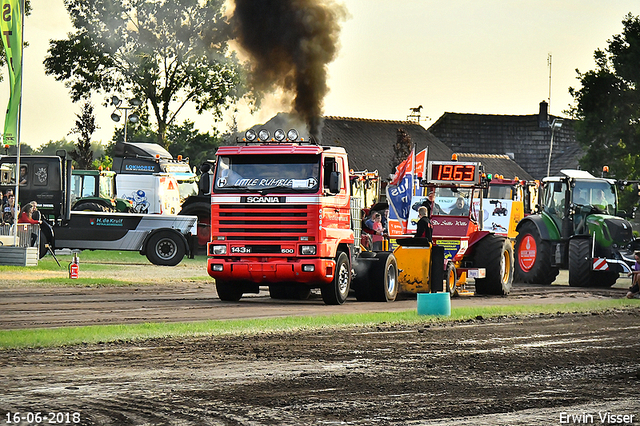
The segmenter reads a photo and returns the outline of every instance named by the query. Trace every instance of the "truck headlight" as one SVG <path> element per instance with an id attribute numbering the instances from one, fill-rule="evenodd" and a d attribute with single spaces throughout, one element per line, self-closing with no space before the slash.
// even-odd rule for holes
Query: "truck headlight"
<path id="1" fill-rule="evenodd" d="M 222 264 L 213 264 L 211 267 L 212 271 L 218 272 L 222 272 L 223 270 L 224 269 Z"/>
<path id="2" fill-rule="evenodd" d="M 316 246 L 314 245 L 304 245 L 300 246 L 300 254 L 303 255 L 315 255 L 316 253 Z"/>
<path id="3" fill-rule="evenodd" d="M 227 253 L 227 246 L 225 245 L 213 245 L 212 248 L 212 254 L 215 255 L 226 255 Z"/>

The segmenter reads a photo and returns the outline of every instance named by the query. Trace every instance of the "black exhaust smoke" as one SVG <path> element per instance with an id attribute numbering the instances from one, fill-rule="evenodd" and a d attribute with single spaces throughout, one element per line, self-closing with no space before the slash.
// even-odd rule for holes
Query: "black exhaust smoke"
<path id="1" fill-rule="evenodd" d="M 255 89 L 262 92 L 272 90 L 278 87 L 293 95 L 292 105 L 293 113 L 306 123 L 311 136 L 319 140 L 323 100 L 328 91 L 327 82 L 327 65 L 336 57 L 340 27 L 338 22 L 346 16 L 346 10 L 332 1 L 312 0 L 235 0 L 235 11 L 231 19 L 236 39 L 252 58 L 250 81 Z"/>

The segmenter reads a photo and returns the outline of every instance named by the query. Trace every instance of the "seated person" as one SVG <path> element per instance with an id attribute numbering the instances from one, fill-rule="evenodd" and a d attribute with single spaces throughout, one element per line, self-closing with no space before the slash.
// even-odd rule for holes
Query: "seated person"
<path id="1" fill-rule="evenodd" d="M 454 208 L 450 211 L 449 215 L 462 216 L 468 216 L 469 214 L 469 210 L 468 206 L 466 206 L 463 198 L 459 197 L 456 201 Z"/>

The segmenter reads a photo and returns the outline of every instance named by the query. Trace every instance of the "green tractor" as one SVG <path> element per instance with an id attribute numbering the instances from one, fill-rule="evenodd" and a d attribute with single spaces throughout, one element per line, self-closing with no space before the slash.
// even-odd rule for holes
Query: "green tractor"
<path id="1" fill-rule="evenodd" d="M 116 174 L 114 171 L 96 170 L 73 170 L 71 186 L 72 210 L 77 211 L 118 212 L 132 212 L 134 211 L 131 201 L 119 198 L 116 198 L 115 178 Z"/>
<path id="2" fill-rule="evenodd" d="M 634 261 L 633 251 L 640 247 L 640 243 L 633 235 L 631 223 L 625 219 L 627 212 L 618 209 L 617 186 L 623 187 L 627 183 L 605 178 L 598 178 L 585 171 L 575 170 L 562 170 L 562 177 L 548 177 L 544 179 L 538 213 L 524 217 L 517 226 L 518 235 L 515 244 L 516 261 L 515 266 L 517 277 L 525 283 L 552 284 L 561 269 L 569 269 L 569 286 L 582 287 L 610 287 L 616 282 L 620 273 L 630 272 Z"/>

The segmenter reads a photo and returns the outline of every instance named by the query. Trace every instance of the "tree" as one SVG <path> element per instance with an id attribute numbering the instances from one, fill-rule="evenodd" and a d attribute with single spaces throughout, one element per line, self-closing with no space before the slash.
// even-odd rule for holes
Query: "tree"
<path id="1" fill-rule="evenodd" d="M 570 88 L 569 91 L 576 103 L 568 112 L 577 120 L 576 125 L 577 139 L 587 154 L 579 161 L 583 168 L 599 175 L 603 165 L 608 165 L 611 171 L 611 175 L 619 179 L 637 179 L 640 175 L 640 66 L 640 17 L 629 14 L 622 21 L 624 28 L 621 34 L 614 35 L 605 51 L 598 49 L 594 54 L 596 69 L 582 73 L 576 70 L 581 85 L 580 89 Z"/>
<path id="2" fill-rule="evenodd" d="M 96 131 L 97 127 L 94 112 L 94 108 L 88 100 L 83 105 L 81 114 L 76 114 L 77 119 L 75 122 L 75 126 L 69 134 L 76 134 L 80 135 L 75 147 L 69 154 L 81 170 L 87 170 L 92 168 L 93 164 L 93 152 L 91 144 L 91 140 L 92 134 Z"/>
<path id="3" fill-rule="evenodd" d="M 215 131 L 211 136 L 208 132 L 202 133 L 194 128 L 194 123 L 187 120 L 180 126 L 171 125 L 168 132 L 170 140 L 174 141 L 169 151 L 175 159 L 179 154 L 185 158 L 189 158 L 189 165 L 199 167 L 206 159 L 214 159 L 217 148 L 221 145 L 222 137 Z"/>
<path id="4" fill-rule="evenodd" d="M 241 67 L 235 55 L 230 53 L 228 45 L 228 24 L 222 14 L 224 0 L 206 0 L 202 6 L 200 0 L 119 0 L 106 2 L 101 0 L 64 0 L 76 31 L 67 40 L 52 40 L 44 63 L 46 73 L 65 83 L 70 89 L 72 100 L 76 102 L 94 92 L 129 94 L 143 102 L 141 107 L 144 111 L 150 106 L 157 123 L 157 142 L 166 148 L 171 144 L 166 137 L 168 128 L 175 120 L 181 109 L 189 102 L 194 102 L 197 112 L 212 111 L 214 119 L 221 119 L 224 109 L 245 94 Z"/>

